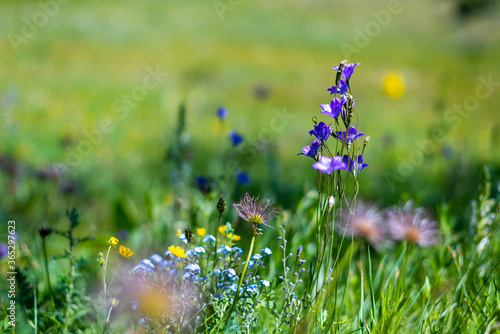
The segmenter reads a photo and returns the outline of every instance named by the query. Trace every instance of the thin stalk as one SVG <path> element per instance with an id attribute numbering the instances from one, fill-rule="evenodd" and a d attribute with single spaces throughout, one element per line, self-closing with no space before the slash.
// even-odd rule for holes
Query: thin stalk
<path id="1" fill-rule="evenodd" d="M 227 312 L 226 318 L 223 324 L 222 328 L 224 328 L 229 320 L 231 316 L 231 315 L 235 308 L 239 298 L 239 294 L 244 278 L 250 259 L 252 254 L 255 242 L 255 234 L 254 232 L 251 242 L 250 247 L 245 264 L 243 271 L 241 275 L 236 293 L 233 303 L 228 313 Z"/>
<path id="2" fill-rule="evenodd" d="M 103 271 L 103 291 L 104 295 L 103 304 L 103 309 L 106 309 L 107 291 L 106 275 L 108 260 L 109 256 L 112 245 L 109 245 L 106 257 L 104 264 Z"/>
<path id="3" fill-rule="evenodd" d="M 46 274 L 47 284 L 49 291 L 53 308 L 55 309 L 55 303 L 53 295 L 52 287 L 51 287 L 49 271 L 48 263 L 48 259 L 46 246 L 46 242 L 45 237 L 42 237 L 42 245 L 44 257 L 45 269 Z"/>

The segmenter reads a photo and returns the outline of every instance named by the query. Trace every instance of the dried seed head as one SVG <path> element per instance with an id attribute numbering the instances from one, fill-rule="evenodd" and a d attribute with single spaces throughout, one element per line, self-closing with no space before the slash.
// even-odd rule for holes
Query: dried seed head
<path id="1" fill-rule="evenodd" d="M 186 239 L 188 242 L 189 243 L 193 241 L 194 239 L 194 235 L 193 231 L 189 228 L 186 228 L 185 231 L 185 235 Z"/>
<path id="2" fill-rule="evenodd" d="M 220 214 L 224 213 L 226 209 L 226 202 L 222 195 L 220 195 L 217 205 L 217 209 Z"/>

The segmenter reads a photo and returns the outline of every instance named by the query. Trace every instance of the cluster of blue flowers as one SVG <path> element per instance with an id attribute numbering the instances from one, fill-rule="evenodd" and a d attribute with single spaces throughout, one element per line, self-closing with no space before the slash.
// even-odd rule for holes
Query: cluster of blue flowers
<path id="1" fill-rule="evenodd" d="M 347 148 L 348 154 L 354 141 L 359 137 L 364 136 L 364 132 L 359 132 L 355 127 L 350 125 L 352 120 L 354 107 L 356 102 L 348 92 L 350 89 L 350 79 L 354 69 L 360 63 L 348 63 L 344 60 L 340 65 L 332 68 L 337 71 L 336 84 L 328 89 L 334 96 L 329 104 L 320 104 L 322 113 L 334 119 L 334 123 L 328 125 L 322 121 L 318 123 L 314 117 L 315 127 L 308 133 L 316 137 L 310 146 L 303 147 L 302 152 L 298 155 L 304 155 L 312 158 L 317 161 L 311 167 L 324 173 L 331 174 L 333 171 L 342 169 L 356 174 L 369 165 L 364 163 L 362 154 L 355 156 L 354 151 L 349 154 L 333 156 L 322 155 L 324 147 L 329 154 L 331 152 L 326 145 L 327 140 L 331 136 L 340 142 L 342 146 Z M 346 131 L 340 130 L 340 120 L 345 127 Z M 335 95 L 340 94 L 340 98 Z"/>
<path id="2" fill-rule="evenodd" d="M 218 246 L 216 250 L 217 264 L 214 269 L 213 262 L 214 250 L 216 239 L 213 235 L 205 235 L 199 245 L 191 245 L 186 238 L 185 234 L 180 234 L 179 239 L 186 246 L 185 257 L 175 254 L 170 250 L 165 251 L 164 255 L 154 254 L 138 263 L 132 270 L 142 283 L 151 286 L 162 286 L 169 284 L 174 299 L 179 299 L 179 305 L 183 305 L 182 300 L 195 291 L 205 291 L 214 282 L 216 289 L 212 291 L 209 303 L 214 304 L 221 303 L 229 298 L 233 298 L 238 287 L 239 276 L 236 269 L 240 264 L 244 266 L 245 262 L 241 263 L 239 256 L 244 252 L 241 248 L 233 244 L 228 245 L 224 244 Z M 259 252 L 252 255 L 248 267 L 253 269 L 249 272 L 240 290 L 241 298 L 256 296 L 270 286 L 270 282 L 259 278 L 257 273 L 262 266 L 265 257 L 272 254 L 271 248 L 266 247 Z M 140 301 L 134 300 L 131 304 L 132 308 L 140 313 Z M 142 323 L 152 320 L 146 314 L 140 314 Z M 200 310 L 205 306 L 201 305 L 188 305 Z"/>

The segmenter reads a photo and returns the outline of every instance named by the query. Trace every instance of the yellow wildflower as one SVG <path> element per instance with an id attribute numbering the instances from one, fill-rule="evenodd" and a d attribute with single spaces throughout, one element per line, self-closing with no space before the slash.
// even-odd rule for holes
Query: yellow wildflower
<path id="1" fill-rule="evenodd" d="M 225 234 L 226 228 L 227 230 L 227 225 L 221 225 L 218 229 L 219 233 Z"/>
<path id="2" fill-rule="evenodd" d="M 135 253 L 128 248 L 122 245 L 121 245 L 119 249 L 120 254 L 125 257 L 129 257 L 133 255 Z"/>
<path id="3" fill-rule="evenodd" d="M 206 229 L 204 228 L 196 228 L 196 231 L 198 235 L 203 236 L 206 234 Z"/>
<path id="4" fill-rule="evenodd" d="M 226 238 L 232 239 L 234 241 L 240 241 L 241 239 L 241 237 L 240 236 L 235 234 L 233 235 L 232 233 L 228 233 L 226 236 L 228 237 Z"/>
<path id="5" fill-rule="evenodd" d="M 183 257 L 183 258 L 187 256 L 185 253 L 184 249 L 178 246 L 177 246 L 171 245 L 173 246 L 168 247 L 168 251 L 169 249 L 173 254 L 174 255 L 178 257 Z"/>
<path id="6" fill-rule="evenodd" d="M 114 246 L 118 244 L 119 242 L 119 240 L 117 238 L 113 237 L 112 237 L 108 240 L 108 244 L 111 246 Z"/>
<path id="7" fill-rule="evenodd" d="M 405 91 L 405 86 L 404 79 L 401 73 L 397 71 L 388 71 L 384 76 L 382 80 L 382 84 L 384 93 L 390 98 L 395 99 L 399 98 L 404 95 Z"/>
<path id="8" fill-rule="evenodd" d="M 179 228 L 177 231 L 177 237 L 179 237 L 182 233 L 182 232 Z"/>

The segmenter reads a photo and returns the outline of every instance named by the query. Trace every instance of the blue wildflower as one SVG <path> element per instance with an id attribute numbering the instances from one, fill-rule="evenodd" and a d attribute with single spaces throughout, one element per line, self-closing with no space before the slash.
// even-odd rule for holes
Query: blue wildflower
<path id="1" fill-rule="evenodd" d="M 231 247 L 230 247 L 226 245 L 222 245 L 217 248 L 217 253 L 222 253 L 222 252 L 226 253 L 230 253 L 232 251 Z"/>
<path id="2" fill-rule="evenodd" d="M 363 163 L 363 156 L 359 155 L 356 160 L 347 155 L 344 155 L 343 160 L 345 166 L 344 170 L 345 169 L 351 172 L 360 172 L 363 168 L 370 166 L 366 163 Z"/>
<path id="3" fill-rule="evenodd" d="M 222 120 L 223 120 L 228 116 L 228 112 L 227 108 L 226 108 L 222 106 L 218 108 L 217 112 L 217 116 Z"/>
<path id="4" fill-rule="evenodd" d="M 211 243 L 209 242 L 213 243 L 216 242 L 216 238 L 212 235 L 208 235 L 201 241 L 205 243 Z"/>
<path id="5" fill-rule="evenodd" d="M 257 291 L 257 286 L 253 284 L 252 284 L 248 286 L 246 290 L 248 292 L 252 293 L 256 293 Z"/>
<path id="6" fill-rule="evenodd" d="M 331 101 L 330 104 L 320 104 L 320 106 L 323 110 L 320 112 L 336 119 L 338 118 L 342 111 L 343 106 L 347 101 L 347 99 L 343 94 L 340 100 L 338 97 L 334 97 Z"/>
<path id="7" fill-rule="evenodd" d="M 215 275 L 219 275 L 221 272 L 221 270 L 217 268 L 215 270 L 214 268 L 214 273 Z"/>
<path id="8" fill-rule="evenodd" d="M 179 237 L 179 239 L 185 243 L 186 244 L 188 243 L 187 239 L 185 235 L 186 234 L 180 234 Z"/>
<path id="9" fill-rule="evenodd" d="M 261 280 L 261 282 L 260 283 L 265 286 L 268 287 L 270 286 L 270 282 L 266 280 Z"/>
<path id="10" fill-rule="evenodd" d="M 342 77 L 346 79 L 348 81 L 353 73 L 355 67 L 361 64 L 359 63 L 349 63 L 345 65 L 342 71 Z M 338 71 L 339 67 L 340 66 L 335 66 L 331 69 Z"/>
<path id="11" fill-rule="evenodd" d="M 242 171 L 236 173 L 236 182 L 240 185 L 246 185 L 250 182 L 250 178 L 249 178 L 248 174 Z"/>
<path id="12" fill-rule="evenodd" d="M 229 133 L 229 137 L 234 147 L 235 146 L 236 146 L 243 142 L 243 136 L 242 136 L 233 130 L 232 129 Z"/>
<path id="13" fill-rule="evenodd" d="M 302 152 L 304 153 L 300 153 L 297 155 L 303 155 L 314 158 L 316 157 L 317 153 L 318 150 L 321 145 L 319 141 L 318 140 L 314 140 L 311 145 L 312 146 L 305 146 L 302 148 Z"/>
<path id="14" fill-rule="evenodd" d="M 198 254 L 204 254 L 206 253 L 205 248 L 201 246 L 198 246 L 194 248 L 194 252 Z"/>
<path id="15" fill-rule="evenodd" d="M 234 292 L 236 292 L 238 287 L 238 285 L 236 284 L 231 284 L 233 285 L 229 286 L 229 289 L 233 291 Z"/>
<path id="16" fill-rule="evenodd" d="M 250 268 L 254 267 L 255 262 L 252 260 L 251 259 L 248 263 L 248 268 Z M 246 262 L 247 261 L 243 262 L 243 265 L 247 264 L 246 263 Z"/>
<path id="17" fill-rule="evenodd" d="M 330 158 L 326 156 L 321 156 L 319 161 L 315 162 L 312 166 L 313 169 L 316 169 L 324 173 L 330 174 L 335 170 L 344 169 L 345 165 L 342 160 L 341 156 L 336 156 L 332 158 Z"/>
<path id="18" fill-rule="evenodd" d="M 186 266 L 185 269 L 192 272 L 199 273 L 201 270 L 200 266 L 197 264 L 190 264 Z"/>
<path id="19" fill-rule="evenodd" d="M 233 281 L 239 278 L 238 277 L 234 269 L 232 268 L 230 268 L 223 271 L 222 274 L 226 276 L 232 281 Z"/>
<path id="20" fill-rule="evenodd" d="M 253 255 L 252 258 L 254 260 L 259 260 L 263 258 L 263 256 L 257 253 Z"/>
<path id="21" fill-rule="evenodd" d="M 358 133 L 357 129 L 353 126 L 350 126 L 348 131 L 347 138 L 347 142 L 348 144 L 352 142 L 359 137 L 364 135 L 364 133 L 360 132 Z M 337 137 L 342 141 L 344 141 L 345 131 L 337 131 Z"/>
<path id="22" fill-rule="evenodd" d="M 319 140 L 323 142 L 327 140 L 330 135 L 331 130 L 330 127 L 323 122 L 321 122 L 317 125 L 315 125 L 313 130 L 309 131 L 309 134 L 312 135 L 316 136 Z"/>
<path id="23" fill-rule="evenodd" d="M 342 78 L 339 81 L 338 86 L 333 86 L 327 89 L 330 91 L 330 94 L 338 93 L 339 94 L 346 94 L 348 89 L 348 84 L 346 80 Z"/>
<path id="24" fill-rule="evenodd" d="M 271 255 L 272 253 L 271 249 L 267 247 L 265 247 L 265 248 L 260 251 L 260 252 L 265 254 L 267 255 Z"/>
<path id="25" fill-rule="evenodd" d="M 236 252 L 240 254 L 244 253 L 243 252 L 243 251 L 240 247 L 236 246 L 233 246 L 232 248 L 232 252 Z"/>
<path id="26" fill-rule="evenodd" d="M 157 254 L 153 254 L 150 258 L 152 261 L 158 264 L 163 262 L 164 260 L 162 256 L 161 258 L 161 256 Z"/>

